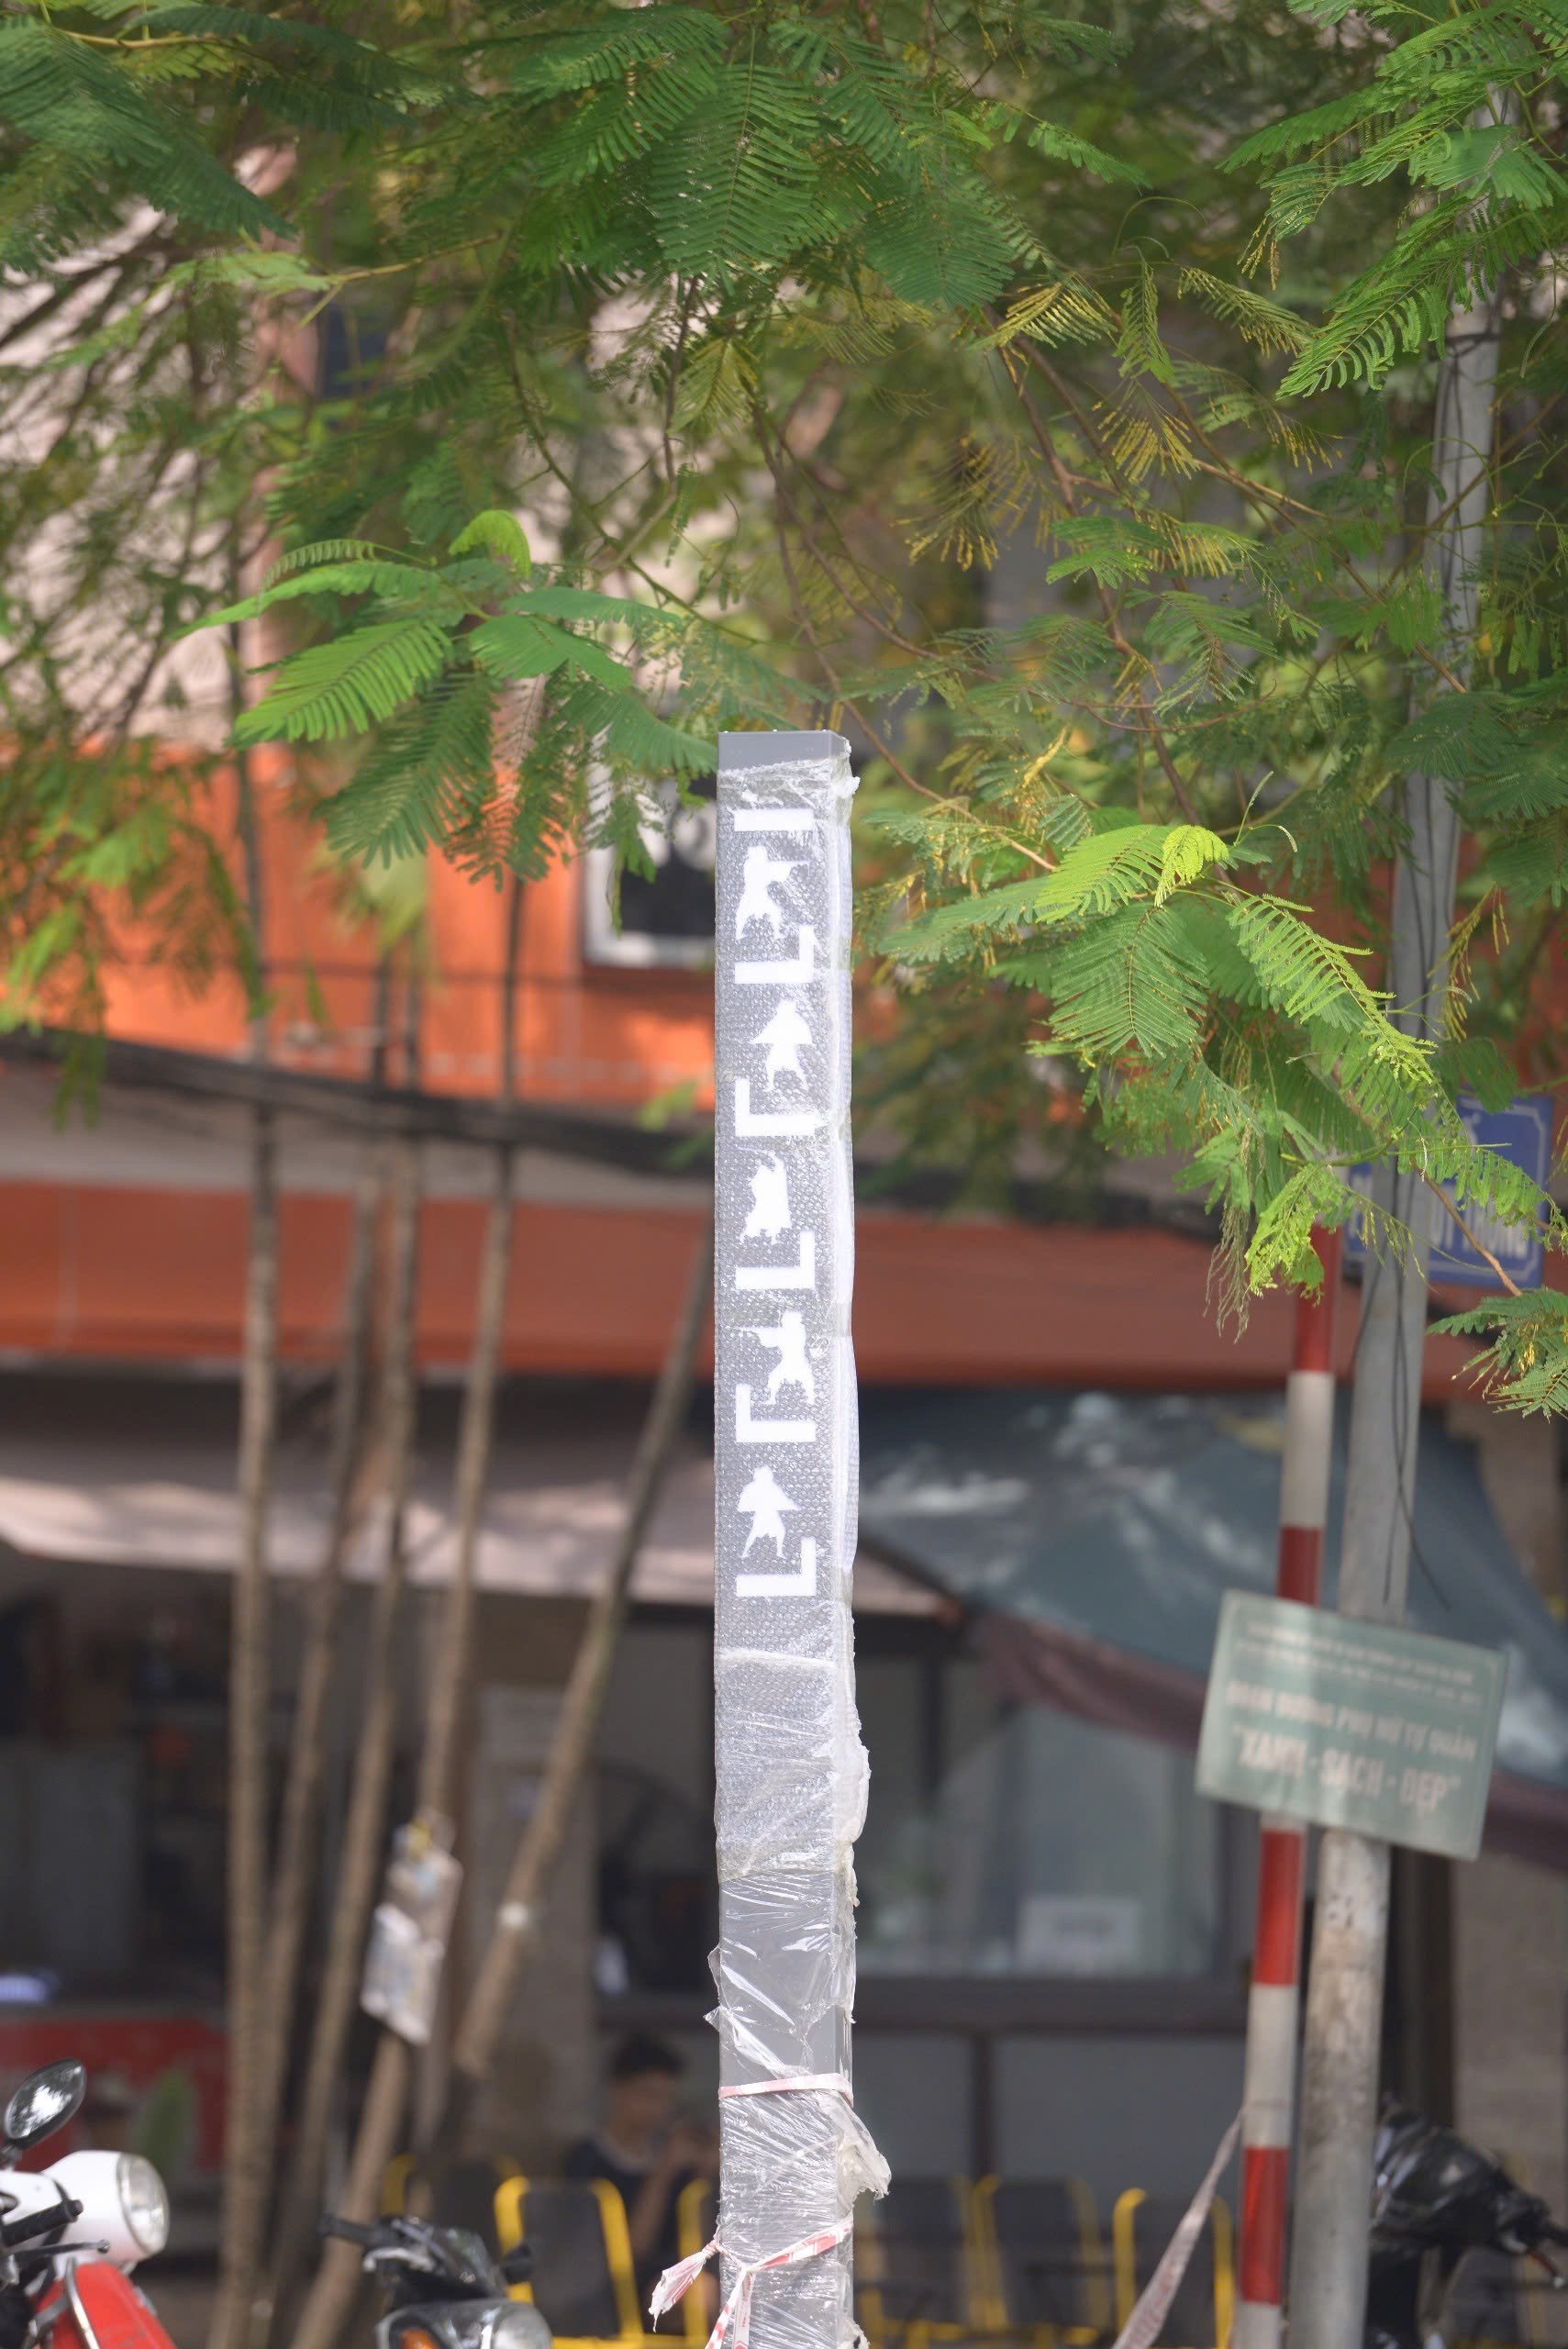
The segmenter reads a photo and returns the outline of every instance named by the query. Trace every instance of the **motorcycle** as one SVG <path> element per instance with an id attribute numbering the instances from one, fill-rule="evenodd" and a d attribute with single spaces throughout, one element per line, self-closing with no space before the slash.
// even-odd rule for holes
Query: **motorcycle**
<path id="1" fill-rule="evenodd" d="M 49 2065 L 23 2080 L 7 2100 L 0 2127 L 0 2349 L 174 2349 L 170 2338 L 128 2273 L 142 2260 L 164 2250 L 171 2220 L 167 2192 L 154 2166 L 139 2154 L 88 2150 L 69 2154 L 47 2169 L 26 2173 L 17 2166 L 25 2154 L 74 2118 L 85 2096 L 86 2074 L 80 2063 L 65 2061 Z"/>
<path id="2" fill-rule="evenodd" d="M 1466 2254 L 1477 2251 L 1531 2260 L 1559 2290 L 1566 2280 L 1548 2255 L 1546 2246 L 1568 2246 L 1568 2231 L 1552 2221 L 1547 2204 L 1518 2185 L 1498 2162 L 1455 2133 L 1395 2103 L 1384 2107 L 1374 2147 L 1373 2215 L 1365 2349 L 1425 2349 L 1435 2329 L 1428 2314 L 1448 2296 Z M 1494 2331 L 1490 2324 L 1464 2325 L 1465 2333 Z"/>
<path id="3" fill-rule="evenodd" d="M 368 2225 L 328 2214 L 321 2220 L 321 2232 L 358 2246 L 362 2251 L 362 2267 L 385 2294 L 387 2306 L 375 2332 L 375 2349 L 551 2349 L 551 2332 L 536 2306 L 510 2297 L 509 2286 L 526 2283 L 531 2266 L 526 2243 L 496 2261 L 475 2233 L 401 2215 Z"/>

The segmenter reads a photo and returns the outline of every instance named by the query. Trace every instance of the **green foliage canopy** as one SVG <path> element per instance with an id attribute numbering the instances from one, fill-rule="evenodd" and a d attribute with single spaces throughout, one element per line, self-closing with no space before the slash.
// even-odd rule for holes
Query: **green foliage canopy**
<path id="1" fill-rule="evenodd" d="M 308 391 L 244 388 L 212 424 L 267 481 L 266 531 L 284 560 L 259 596 L 226 600 L 231 626 L 287 619 L 299 632 L 244 730 L 318 747 L 333 840 L 356 854 L 444 847 L 476 865 L 530 870 L 564 841 L 606 837 L 635 856 L 639 777 L 700 766 L 716 725 L 832 720 L 856 735 L 867 769 L 865 928 L 906 1013 L 868 1060 L 869 1096 L 924 1151 L 965 1155 L 979 1184 L 1089 1116 L 1118 1148 L 1175 1152 L 1224 1219 L 1232 1289 L 1315 1276 L 1310 1226 L 1348 1217 L 1351 1163 L 1388 1154 L 1508 1219 L 1543 1206 L 1463 1132 L 1454 1097 L 1559 1075 L 1539 1009 L 1557 964 L 1568 823 L 1557 260 L 1568 225 L 1560 161 L 1568 18 L 1558 3 L 1499 7 L 1121 2 L 1090 18 L 1034 6 L 613 5 L 606 0 L 483 0 L 462 18 L 411 2 L 329 69 L 359 77 L 333 125 L 299 130 L 285 254 L 204 224 L 187 296 L 282 316 L 339 354 Z M 1436 354 L 1449 314 L 1495 284 L 1504 310 L 1499 441 L 1475 641 L 1455 670 L 1427 519 Z M 1450 1034 L 1417 1044 L 1376 990 L 1401 783 L 1417 767 L 1459 795 L 1468 837 Z M 201 133 L 230 106 L 277 104 L 276 17 L 208 11 L 212 38 L 246 45 Z M 1522 1304 L 1492 1365 L 1513 1400 L 1553 1402 L 1551 1313 Z M 224 596 L 189 590 L 173 596 L 185 622 Z M 968 1115 L 965 1074 L 980 1066 L 992 1090 Z"/>

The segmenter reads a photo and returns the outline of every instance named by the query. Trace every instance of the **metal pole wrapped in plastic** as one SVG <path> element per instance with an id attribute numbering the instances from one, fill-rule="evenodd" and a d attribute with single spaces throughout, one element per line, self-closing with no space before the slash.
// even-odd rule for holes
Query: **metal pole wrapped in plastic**
<path id="1" fill-rule="evenodd" d="M 716 2245 L 723 2256 L 722 2341 L 766 2349 L 846 2349 L 854 2335 L 850 2234 L 856 2196 L 885 2188 L 886 2167 L 852 2110 L 850 2049 L 854 1974 L 852 1846 L 863 1821 L 868 1771 L 854 1699 L 851 1586 L 857 1522 L 857 1412 L 850 1322 L 854 1241 L 850 1109 L 850 801 L 854 786 L 845 741 L 828 733 L 721 735 L 718 782 L 716 1052 L 716 1774 L 721 1943 L 715 1960 L 721 2045 L 722 2188 Z"/>

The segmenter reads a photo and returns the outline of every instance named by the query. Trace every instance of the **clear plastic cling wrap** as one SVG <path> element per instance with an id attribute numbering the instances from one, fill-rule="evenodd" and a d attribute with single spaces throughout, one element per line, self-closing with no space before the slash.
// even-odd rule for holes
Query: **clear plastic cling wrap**
<path id="1" fill-rule="evenodd" d="M 851 761 L 840 736 L 721 735 L 718 782 L 716 1088 L 716 1776 L 721 1940 L 715 1960 L 721 2055 L 722 2176 L 718 2229 L 726 2300 L 742 2284 L 750 2305 L 728 2330 L 764 2349 L 841 2349 L 854 2338 L 849 2232 L 857 2196 L 886 2188 L 886 2166 L 854 2112 L 850 2091 L 854 1964 L 852 1846 L 863 1822 L 868 1773 L 854 1697 L 851 1582 L 857 1520 L 857 1412 L 850 1319 L 854 1260 L 850 1113 Z"/>

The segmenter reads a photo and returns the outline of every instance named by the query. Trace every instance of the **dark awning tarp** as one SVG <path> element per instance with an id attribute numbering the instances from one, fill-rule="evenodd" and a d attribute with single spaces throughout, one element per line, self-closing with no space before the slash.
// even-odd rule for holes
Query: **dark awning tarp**
<path id="1" fill-rule="evenodd" d="M 1004 1690 L 1106 1726 L 1195 1747 L 1221 1597 L 1229 1587 L 1273 1588 L 1283 1415 L 1279 1405 L 1217 1397 L 993 1392 L 882 1394 L 862 1398 L 862 1543 L 982 1614 L 988 1651 Z M 1568 1872 L 1568 1637 L 1534 1592 L 1500 1531 L 1481 1484 L 1473 1451 L 1429 1418 L 1422 1428 L 1407 1614 L 1415 1628 L 1503 1651 L 1509 1668 L 1486 1836 L 1487 1846 Z M 1325 1599 L 1333 1603 L 1345 1448 L 1342 1410 L 1336 1442 Z"/>

